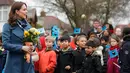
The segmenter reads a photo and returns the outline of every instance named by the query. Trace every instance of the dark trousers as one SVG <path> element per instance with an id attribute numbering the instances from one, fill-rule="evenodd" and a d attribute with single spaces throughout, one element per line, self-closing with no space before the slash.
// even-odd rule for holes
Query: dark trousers
<path id="1" fill-rule="evenodd" d="M 35 71 L 35 73 L 39 73 L 39 71 Z"/>

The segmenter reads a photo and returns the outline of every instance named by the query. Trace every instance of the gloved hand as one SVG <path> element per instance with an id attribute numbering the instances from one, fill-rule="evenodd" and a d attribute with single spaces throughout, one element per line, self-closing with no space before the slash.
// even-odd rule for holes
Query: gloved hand
<path id="1" fill-rule="evenodd" d="M 25 52 L 30 53 L 32 52 L 32 49 L 28 46 L 22 46 L 22 50 Z"/>

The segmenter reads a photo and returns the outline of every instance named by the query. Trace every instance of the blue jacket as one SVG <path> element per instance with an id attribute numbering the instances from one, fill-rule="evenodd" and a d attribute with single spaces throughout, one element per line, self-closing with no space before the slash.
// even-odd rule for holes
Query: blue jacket
<path id="1" fill-rule="evenodd" d="M 5 25 L 4 23 L 2 34 L 2 38 L 3 46 L 7 51 L 8 49 L 6 64 L 5 63 L 5 68 L 4 73 L 34 73 L 34 69 L 33 62 L 29 63 L 28 64 L 24 58 L 24 54 L 25 55 L 23 51 L 21 50 L 23 45 L 24 30 L 18 25 L 11 27 L 7 22 Z M 27 22 L 26 26 L 27 25 L 24 29 L 27 30 L 31 27 Z"/>

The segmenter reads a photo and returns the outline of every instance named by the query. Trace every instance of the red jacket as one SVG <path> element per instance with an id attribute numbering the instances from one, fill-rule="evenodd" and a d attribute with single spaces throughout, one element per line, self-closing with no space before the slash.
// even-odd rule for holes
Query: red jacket
<path id="1" fill-rule="evenodd" d="M 107 73 L 121 73 L 119 71 L 119 67 L 117 66 L 118 64 L 118 57 L 116 57 L 112 58 L 108 57 L 107 68 Z M 110 50 L 114 50 L 115 49 L 119 50 L 119 46 L 117 45 L 112 47 L 111 45 Z M 115 64 L 114 65 L 114 63 L 115 63 Z"/>
<path id="2" fill-rule="evenodd" d="M 35 71 L 39 71 L 39 60 L 35 62 L 34 63 L 34 69 Z M 40 52 L 43 52 L 41 51 L 38 51 L 38 48 L 36 48 L 36 52 L 38 53 L 38 56 Z"/>
<path id="3" fill-rule="evenodd" d="M 73 39 L 70 43 L 70 47 L 74 50 L 76 50 L 76 45 Z"/>
<path id="4" fill-rule="evenodd" d="M 45 50 L 46 47 L 45 42 L 45 38 L 46 37 L 42 36 L 38 39 L 40 39 L 41 47 L 42 45 L 42 50 Z"/>
<path id="5" fill-rule="evenodd" d="M 39 73 L 54 73 L 54 70 L 56 66 L 56 55 L 55 51 L 50 50 L 52 51 L 49 51 L 45 52 L 47 51 L 42 51 L 39 55 Z"/>
<path id="6" fill-rule="evenodd" d="M 42 48 L 40 51 L 37 47 L 36 49 L 36 52 L 39 54 L 41 51 L 45 50 L 46 47 L 45 42 L 45 38 L 46 37 L 42 36 L 38 39 L 40 39 L 40 43 Z M 39 69 L 39 60 L 36 62 L 34 62 L 34 67 L 35 71 L 38 71 Z"/>

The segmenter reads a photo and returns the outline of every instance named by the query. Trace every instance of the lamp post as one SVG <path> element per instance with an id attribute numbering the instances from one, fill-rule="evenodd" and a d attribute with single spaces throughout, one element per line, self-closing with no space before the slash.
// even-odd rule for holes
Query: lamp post
<path id="1" fill-rule="evenodd" d="M 82 33 L 84 31 L 85 23 L 86 16 L 87 15 L 83 14 L 81 15 L 81 19 L 83 19 L 83 23 L 81 29 Z"/>

